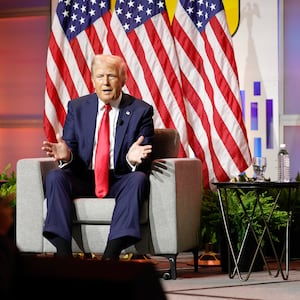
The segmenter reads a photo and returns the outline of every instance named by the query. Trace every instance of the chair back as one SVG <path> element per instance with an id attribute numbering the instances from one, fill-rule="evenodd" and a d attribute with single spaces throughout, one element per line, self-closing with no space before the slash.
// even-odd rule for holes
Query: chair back
<path id="1" fill-rule="evenodd" d="M 179 134 L 177 130 L 172 128 L 159 128 L 161 129 L 156 128 L 155 131 L 154 139 L 153 144 L 153 149 L 152 156 L 154 161 L 154 159 L 163 158 L 176 158 L 178 155 L 180 143 L 180 138 Z"/>

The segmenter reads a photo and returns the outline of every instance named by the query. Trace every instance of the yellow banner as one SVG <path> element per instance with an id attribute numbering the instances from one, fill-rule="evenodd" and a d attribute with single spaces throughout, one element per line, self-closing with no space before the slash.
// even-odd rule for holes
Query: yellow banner
<path id="1" fill-rule="evenodd" d="M 228 24 L 229 28 L 229 30 L 232 36 L 235 34 L 238 29 L 240 18 L 240 1 L 238 0 L 223 0 L 224 7 Z"/>
<path id="2" fill-rule="evenodd" d="M 236 33 L 237 30 L 239 25 L 240 11 L 240 1 L 238 0 L 223 0 L 223 3 L 229 28 L 229 30 L 232 36 Z M 170 20 L 172 20 L 173 19 L 177 3 L 177 1 L 171 0 L 164 0 L 166 1 L 167 11 L 168 11 Z M 115 6 L 116 0 L 111 0 L 111 5 L 112 11 Z"/>

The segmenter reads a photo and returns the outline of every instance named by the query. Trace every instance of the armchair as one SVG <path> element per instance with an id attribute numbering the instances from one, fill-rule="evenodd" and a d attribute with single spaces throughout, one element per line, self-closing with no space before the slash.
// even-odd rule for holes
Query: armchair
<path id="1" fill-rule="evenodd" d="M 155 136 L 153 148 L 154 158 L 150 178 L 150 196 L 144 204 L 141 214 L 141 222 L 142 240 L 134 246 L 126 249 L 126 252 L 163 256 L 169 259 L 170 267 L 170 273 L 166 273 L 166 278 L 176 279 L 176 257 L 181 252 L 192 251 L 194 256 L 194 270 L 198 271 L 198 257 L 202 194 L 202 165 L 200 160 L 196 158 L 177 158 L 180 140 L 178 132 L 174 129 L 155 129 Z M 55 248 L 42 235 L 43 225 L 46 212 L 44 185 L 45 176 L 50 169 L 58 167 L 56 163 L 50 158 L 24 158 L 17 161 L 16 173 L 17 177 L 16 208 L 16 243 L 21 252 L 36 253 L 55 253 Z M 74 200 L 74 218 L 72 248 L 74 253 L 103 253 L 107 240 L 111 218 L 114 206 L 114 198 L 108 198 L 100 199 L 96 198 L 79 198 Z"/>

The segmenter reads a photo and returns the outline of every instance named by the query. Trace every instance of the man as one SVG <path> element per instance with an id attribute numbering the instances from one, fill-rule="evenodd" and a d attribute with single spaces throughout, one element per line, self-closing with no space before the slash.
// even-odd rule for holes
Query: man
<path id="1" fill-rule="evenodd" d="M 96 55 L 92 62 L 91 72 L 95 93 L 69 101 L 67 114 L 62 137 L 57 134 L 57 143 L 43 142 L 42 150 L 59 162 L 59 168 L 48 173 L 46 181 L 47 214 L 44 227 L 43 235 L 56 247 L 58 256 L 71 256 L 72 199 L 76 197 L 88 197 L 95 196 L 95 181 L 94 172 L 97 144 L 102 143 L 101 138 L 98 142 L 98 130 L 104 111 L 105 105 L 109 104 L 112 108 L 109 112 L 110 151 L 109 166 L 109 188 L 103 197 L 114 197 L 116 201 L 107 244 L 102 258 L 106 260 L 117 260 L 122 250 L 134 244 L 140 240 L 139 212 L 143 201 L 149 194 L 149 173 L 151 160 L 152 142 L 154 134 L 153 115 L 153 107 L 145 102 L 123 92 L 122 87 L 126 84 L 127 74 L 127 68 L 125 63 L 120 57 L 111 55 Z"/>

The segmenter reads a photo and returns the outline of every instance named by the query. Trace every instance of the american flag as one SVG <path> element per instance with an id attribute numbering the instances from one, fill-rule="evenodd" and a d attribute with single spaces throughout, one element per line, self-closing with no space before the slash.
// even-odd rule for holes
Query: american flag
<path id="1" fill-rule="evenodd" d="M 62 129 L 65 120 L 67 108 L 67 102 L 71 99 L 87 94 L 93 91 L 90 75 L 90 67 L 93 56 L 103 52 L 103 48 L 105 43 L 111 16 L 110 7 L 110 0 L 58 0 L 57 8 L 52 21 L 52 29 L 50 35 L 47 57 L 44 122 L 44 129 L 47 139 L 52 142 L 56 141 L 56 133 L 62 133 Z"/>
<path id="2" fill-rule="evenodd" d="M 175 49 L 174 41 L 172 36 L 170 23 L 164 0 L 130 0 L 126 1 L 122 0 L 117 0 L 111 20 L 111 27 L 112 33 L 108 35 L 108 47 L 107 52 L 119 55 L 123 57 L 127 63 L 129 71 L 126 87 L 129 93 L 141 98 L 155 107 L 154 123 L 156 128 L 176 128 L 180 134 L 181 142 L 179 157 L 184 157 L 188 155 L 188 141 L 186 123 L 186 115 L 185 106 L 182 94 L 180 78 L 180 72 Z"/>
<path id="3" fill-rule="evenodd" d="M 251 163 L 251 154 L 249 149 L 247 136 L 241 109 L 239 83 L 231 37 L 229 32 L 223 5 L 221 0 L 178 0 L 172 26 L 181 72 L 183 94 L 186 99 L 189 140 L 190 145 L 196 156 L 202 160 L 203 166 L 204 186 L 209 187 L 211 182 L 225 181 L 237 176 L 248 168 Z"/>

